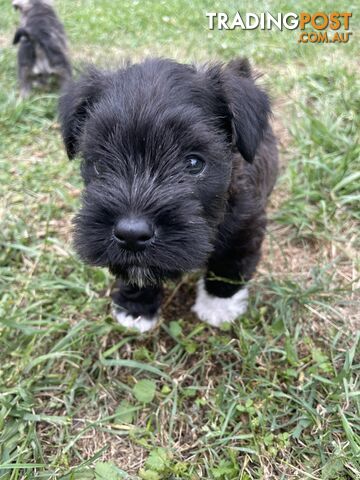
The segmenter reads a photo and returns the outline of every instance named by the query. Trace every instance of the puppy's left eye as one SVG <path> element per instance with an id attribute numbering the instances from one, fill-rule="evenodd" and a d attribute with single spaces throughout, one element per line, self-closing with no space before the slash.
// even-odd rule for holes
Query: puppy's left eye
<path id="1" fill-rule="evenodd" d="M 185 160 L 185 171 L 191 175 L 197 175 L 201 173 L 204 170 L 205 166 L 205 162 L 200 156 L 194 154 L 188 155 Z"/>

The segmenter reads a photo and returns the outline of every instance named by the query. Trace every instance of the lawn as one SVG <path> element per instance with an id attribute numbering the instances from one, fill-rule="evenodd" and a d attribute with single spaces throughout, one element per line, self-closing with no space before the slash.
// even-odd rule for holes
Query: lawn
<path id="1" fill-rule="evenodd" d="M 247 314 L 230 327 L 217 331 L 199 322 L 189 311 L 194 300 L 196 275 L 189 275 L 177 284 L 168 284 L 161 327 L 143 337 L 123 330 L 110 317 L 109 292 L 113 280 L 107 271 L 86 266 L 75 256 L 71 242 L 71 220 L 79 205 L 81 188 L 78 161 L 68 162 L 62 145 L 56 113 L 57 95 L 34 93 L 26 102 L 18 99 L 16 77 L 16 51 L 10 44 L 19 18 L 8 0 L 0 1 L 0 480 L 41 479 L 245 480 L 274 479 L 348 480 L 360 478 L 360 309 L 359 288 L 360 160 L 359 134 L 360 90 L 358 55 L 359 10 L 353 2 L 336 1 L 336 10 L 354 13 L 350 25 L 355 33 L 348 44 L 298 44 L 299 31 L 208 31 L 205 11 L 247 12 L 334 11 L 333 1 L 261 2 L 166 0 L 103 0 L 58 0 L 57 8 L 67 31 L 76 72 L 89 60 L 106 67 L 115 66 L 123 59 L 159 55 L 186 61 L 228 60 L 238 55 L 249 56 L 257 70 L 265 74 L 258 80 L 272 94 L 274 115 L 273 124 L 279 139 L 282 169 L 270 206 L 270 219 L 263 259 L 251 284 L 251 304 Z"/>

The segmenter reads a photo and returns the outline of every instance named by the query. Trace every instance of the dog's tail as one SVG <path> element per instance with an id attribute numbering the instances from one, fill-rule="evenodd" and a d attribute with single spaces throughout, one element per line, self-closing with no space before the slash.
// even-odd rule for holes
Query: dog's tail
<path id="1" fill-rule="evenodd" d="M 13 41 L 13 45 L 15 45 L 19 43 L 22 37 L 24 37 L 31 41 L 31 36 L 29 32 L 25 28 L 19 27 L 21 28 L 18 28 L 15 34 Z"/>

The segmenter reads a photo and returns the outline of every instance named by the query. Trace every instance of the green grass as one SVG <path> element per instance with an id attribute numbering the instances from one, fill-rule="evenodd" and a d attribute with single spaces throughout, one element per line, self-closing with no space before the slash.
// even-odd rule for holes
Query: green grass
<path id="1" fill-rule="evenodd" d="M 333 2 L 286 2 L 267 2 L 266 6 L 248 2 L 221 2 L 159 1 L 58 1 L 58 9 L 66 26 L 76 69 L 91 59 L 103 65 L 115 65 L 122 57 L 138 58 L 153 54 L 173 57 L 182 61 L 227 60 L 238 54 L 248 55 L 265 75 L 260 81 L 268 87 L 274 100 L 274 121 L 281 145 L 282 174 L 271 204 L 271 219 L 264 257 L 253 283 L 250 310 L 232 328 L 216 332 L 198 321 L 188 312 L 194 297 L 195 275 L 176 285 L 168 285 L 162 326 L 146 337 L 123 331 L 110 317 L 108 292 L 112 279 L 106 271 L 85 266 L 75 257 L 71 245 L 71 219 L 78 207 L 81 184 L 77 162 L 68 162 L 62 147 L 56 116 L 56 95 L 35 94 L 23 103 L 16 98 L 16 52 L 10 45 L 17 18 L 8 0 L 0 0 L 0 229 L 0 479 L 97 479 L 218 479 L 222 480 L 295 479 L 344 480 L 360 478 L 359 295 L 358 285 L 359 215 L 359 81 L 356 69 L 356 36 L 347 45 L 298 45 L 296 32 L 208 32 L 205 11 L 303 11 L 333 11 Z M 358 10 L 348 2 L 336 2 L 337 11 L 353 11 L 352 30 L 356 32 Z"/>

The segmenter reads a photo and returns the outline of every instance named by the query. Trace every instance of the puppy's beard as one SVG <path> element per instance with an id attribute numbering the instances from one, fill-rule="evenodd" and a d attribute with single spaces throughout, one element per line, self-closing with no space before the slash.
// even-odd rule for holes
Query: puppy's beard
<path id="1" fill-rule="evenodd" d="M 128 267 L 128 281 L 133 284 L 139 286 L 140 288 L 157 284 L 157 280 L 154 274 L 150 269 L 136 266 Z"/>

